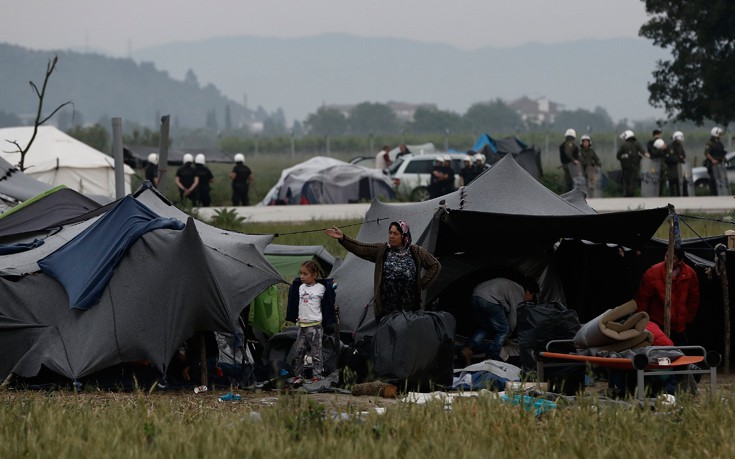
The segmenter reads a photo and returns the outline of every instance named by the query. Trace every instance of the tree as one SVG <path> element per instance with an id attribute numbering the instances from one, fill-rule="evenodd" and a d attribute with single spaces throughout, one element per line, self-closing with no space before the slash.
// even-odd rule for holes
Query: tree
<path id="1" fill-rule="evenodd" d="M 683 2 L 672 2 L 664 0 L 645 0 L 646 10 L 652 18 L 640 28 L 639 34 L 653 41 L 655 45 L 672 51 L 673 60 L 659 60 L 653 73 L 654 81 L 648 85 L 650 103 L 656 107 L 663 107 L 669 116 L 679 120 L 691 120 L 700 125 L 707 119 L 726 125 L 735 118 L 735 75 L 732 71 L 735 66 L 735 3 L 730 0 L 691 0 Z"/>
<path id="2" fill-rule="evenodd" d="M 312 135 L 321 136 L 330 135 L 342 135 L 347 132 L 348 122 L 345 116 L 339 110 L 322 106 L 314 113 L 308 115 L 304 123 L 308 133 Z"/>
<path id="3" fill-rule="evenodd" d="M 456 113 L 448 111 L 437 110 L 420 107 L 414 112 L 414 120 L 409 127 L 411 132 L 418 134 L 439 134 L 444 133 L 448 130 L 455 133 L 463 130 L 463 124 L 462 117 Z"/>
<path id="4" fill-rule="evenodd" d="M 595 132 L 610 132 L 613 128 L 614 124 L 611 118 L 604 108 L 598 107 L 593 112 L 583 109 L 578 109 L 574 111 L 562 111 L 555 117 L 554 126 L 557 131 L 561 133 L 568 128 L 575 128 L 579 133 L 584 132 L 590 133 Z"/>
<path id="5" fill-rule="evenodd" d="M 524 124 L 519 114 L 500 99 L 496 99 L 495 101 L 487 103 L 477 103 L 471 106 L 465 114 L 464 119 L 467 127 L 474 133 L 479 133 L 488 131 L 509 133 L 514 132 Z"/>
<path id="6" fill-rule="evenodd" d="M 58 62 L 58 56 L 54 56 L 54 58 L 49 60 L 41 89 L 32 81 L 28 81 L 38 100 L 36 114 L 33 125 L 34 129 L 26 147 L 21 147 L 17 141 L 8 139 L 7 141 L 15 145 L 17 149 L 15 152 L 20 153 L 21 157 L 18 166 L 21 171 L 25 170 L 24 166 L 26 154 L 30 149 L 37 134 L 38 128 L 50 119 L 61 109 L 65 106 L 72 104 L 70 100 L 57 106 L 48 116 L 43 117 L 43 104 L 49 79 L 53 73 Z"/>
<path id="7" fill-rule="evenodd" d="M 354 106 L 350 112 L 349 122 L 352 133 L 360 135 L 367 135 L 372 132 L 376 134 L 390 134 L 398 132 L 398 121 L 396 115 L 390 107 L 384 104 L 364 102 Z"/>
<path id="8" fill-rule="evenodd" d="M 100 151 L 105 152 L 109 151 L 110 141 L 110 137 L 109 133 L 105 128 L 98 124 L 93 125 L 95 126 L 85 127 L 76 126 L 67 132 L 67 134 L 76 139 Z"/>

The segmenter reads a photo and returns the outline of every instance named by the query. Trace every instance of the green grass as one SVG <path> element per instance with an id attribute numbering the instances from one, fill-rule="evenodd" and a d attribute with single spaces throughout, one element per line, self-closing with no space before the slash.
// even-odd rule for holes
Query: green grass
<path id="1" fill-rule="evenodd" d="M 0 394 L 0 457 L 53 457 L 57 459 L 83 457 L 237 457 L 260 458 L 287 457 L 433 458 L 494 457 L 540 458 L 735 457 L 735 444 L 732 440 L 732 426 L 735 422 L 732 391 L 722 391 L 716 400 L 679 398 L 677 409 L 652 411 L 616 406 L 600 406 L 594 398 L 571 405 L 564 404 L 538 418 L 520 409 L 488 396 L 456 401 L 449 412 L 438 402 L 425 405 L 389 404 L 384 415 L 357 413 L 373 404 L 368 397 L 361 398 L 361 406 L 320 403 L 305 395 L 282 394 L 273 405 L 246 398 L 243 402 L 217 403 L 215 393 L 196 398 L 192 395 L 135 393 L 129 394 L 7 393 Z M 334 414 L 346 413 L 347 420 L 334 420 Z"/>

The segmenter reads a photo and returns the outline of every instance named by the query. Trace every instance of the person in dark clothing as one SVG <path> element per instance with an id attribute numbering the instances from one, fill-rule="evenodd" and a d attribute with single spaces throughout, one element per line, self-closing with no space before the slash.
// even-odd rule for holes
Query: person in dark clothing
<path id="1" fill-rule="evenodd" d="M 468 156 L 464 159 L 464 167 L 459 171 L 460 179 L 459 186 L 465 186 L 472 182 L 475 179 L 479 172 L 479 169 L 473 164 L 472 157 Z"/>
<path id="2" fill-rule="evenodd" d="M 341 245 L 350 252 L 363 259 L 375 263 L 374 280 L 374 314 L 377 321 L 392 311 L 417 311 L 421 309 L 421 290 L 428 288 L 438 277 L 441 267 L 440 262 L 423 247 L 411 244 L 412 240 L 409 226 L 403 221 L 390 222 L 388 234 L 388 243 L 363 243 L 348 237 L 336 226 L 325 231 L 327 235 L 338 240 Z"/>
<path id="3" fill-rule="evenodd" d="M 249 186 L 253 179 L 252 170 L 244 164 L 244 155 L 237 153 L 234 158 L 236 164 L 228 175 L 232 182 L 232 202 L 233 206 L 249 206 Z"/>
<path id="4" fill-rule="evenodd" d="M 666 155 L 666 148 L 660 148 L 656 146 L 659 139 L 664 142 L 662 138 L 662 132 L 659 128 L 652 131 L 652 138 L 647 142 L 646 149 L 647 153 L 646 157 L 652 159 L 659 159 L 661 164 L 660 170 L 659 187 L 659 196 L 663 196 L 666 182 L 667 182 L 667 169 L 663 163 Z"/>
<path id="5" fill-rule="evenodd" d="M 447 178 L 441 181 L 441 195 L 445 195 L 450 193 L 455 190 L 454 186 L 455 180 L 455 174 L 454 170 L 452 166 L 452 159 L 450 155 L 444 155 L 443 162 L 443 170 Z"/>
<path id="6" fill-rule="evenodd" d="M 724 164 L 726 161 L 726 152 L 724 146 L 720 140 L 722 133 L 722 129 L 718 127 L 714 127 L 711 131 L 711 138 L 706 142 L 704 151 L 705 159 L 704 164 L 707 168 L 710 180 L 709 181 L 710 194 L 713 196 L 718 196 L 718 190 L 716 177 L 714 171 L 713 166 L 720 164 Z"/>
<path id="7" fill-rule="evenodd" d="M 148 163 L 145 170 L 145 178 L 153 184 L 153 186 L 157 188 L 158 184 L 158 157 L 157 153 L 150 153 L 148 156 Z"/>
<path id="8" fill-rule="evenodd" d="M 176 184 L 179 189 L 180 201 L 183 203 L 185 199 L 189 199 L 192 204 L 195 204 L 196 196 L 196 189 L 199 184 L 199 178 L 192 163 L 194 159 L 192 155 L 187 153 L 183 157 L 183 166 L 178 169 L 176 174 L 175 181 Z"/>
<path id="9" fill-rule="evenodd" d="M 565 133 L 565 139 L 559 147 L 560 159 L 564 172 L 565 183 L 568 191 L 573 190 L 573 181 L 569 166 L 570 163 L 579 164 L 579 148 L 576 143 L 576 131 L 573 129 L 567 129 Z"/>
<path id="10" fill-rule="evenodd" d="M 641 159 L 646 153 L 641 144 L 637 140 L 633 131 L 627 130 L 620 136 L 624 140 L 618 150 L 616 157 L 621 162 L 623 187 L 625 197 L 634 197 L 640 182 L 640 165 Z"/>
<path id="11" fill-rule="evenodd" d="M 666 150 L 665 162 L 667 169 L 667 174 L 669 185 L 669 190 L 670 196 L 688 196 L 688 188 L 685 183 L 680 191 L 680 181 L 682 177 L 680 176 L 679 165 L 686 162 L 686 155 L 683 143 L 684 139 L 684 134 L 680 131 L 675 131 L 672 137 L 673 142 Z"/>
<path id="12" fill-rule="evenodd" d="M 516 310 L 518 305 L 524 302 L 532 302 L 540 290 L 537 282 L 529 278 L 523 279 L 523 285 L 505 278 L 499 277 L 479 283 L 472 291 L 472 307 L 474 323 L 477 327 L 461 352 L 465 358 L 467 366 L 471 364 L 472 356 L 480 351 L 489 359 L 500 360 L 500 352 L 507 338 L 513 331 L 516 325 Z M 489 336 L 493 337 L 490 343 L 485 343 L 484 339 Z"/>
<path id="13" fill-rule="evenodd" d="M 205 155 L 200 153 L 195 156 L 195 168 L 196 174 L 199 179 L 199 184 L 196 190 L 197 197 L 196 201 L 200 206 L 209 207 L 211 203 L 211 198 L 210 194 L 211 190 L 211 184 L 214 179 L 213 175 L 210 169 L 206 167 L 206 160 Z"/>
<path id="14" fill-rule="evenodd" d="M 435 164 L 432 170 L 427 189 L 429 193 L 429 199 L 433 199 L 442 195 L 443 181 L 447 179 L 447 174 L 444 168 L 443 156 L 438 156 L 435 160 Z"/>

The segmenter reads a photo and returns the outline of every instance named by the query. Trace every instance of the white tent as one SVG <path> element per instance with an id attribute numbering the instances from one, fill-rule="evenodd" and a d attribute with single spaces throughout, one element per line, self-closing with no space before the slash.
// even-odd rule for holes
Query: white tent
<path id="1" fill-rule="evenodd" d="M 50 185 L 64 185 L 83 194 L 105 196 L 115 200 L 115 179 L 113 158 L 71 137 L 53 126 L 40 126 L 35 139 L 25 158 L 25 174 Z M 20 160 L 20 153 L 11 153 L 18 148 L 11 142 L 16 142 L 24 148 L 32 136 L 33 127 L 0 128 L 0 157 L 17 166 Z M 124 165 L 125 194 L 131 193 L 131 177 L 134 173 L 131 167 Z"/>

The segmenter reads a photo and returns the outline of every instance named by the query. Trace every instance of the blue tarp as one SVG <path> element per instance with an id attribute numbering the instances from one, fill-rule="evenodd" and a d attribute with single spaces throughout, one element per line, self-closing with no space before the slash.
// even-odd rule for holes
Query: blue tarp
<path id="1" fill-rule="evenodd" d="M 471 149 L 476 152 L 482 152 L 486 145 L 491 153 L 496 154 L 504 155 L 508 153 L 518 153 L 528 148 L 529 146 L 516 137 L 509 137 L 501 139 L 495 139 L 491 137 L 486 133 L 480 135 Z"/>
<path id="2" fill-rule="evenodd" d="M 129 247 L 135 243 L 139 237 L 151 230 L 166 228 L 181 230 L 185 224 L 175 218 L 163 218 L 132 197 L 127 195 L 115 207 L 88 228 L 58 250 L 37 263 L 43 272 L 53 277 L 63 285 L 69 298 L 70 308 L 89 309 L 97 303 L 103 291 L 113 274 L 114 269 Z"/>
<path id="3" fill-rule="evenodd" d="M 33 249 L 40 246 L 44 244 L 44 241 L 36 239 L 34 241 L 27 243 L 4 244 L 0 244 L 0 255 L 6 255 L 23 252 L 29 250 Z"/>

